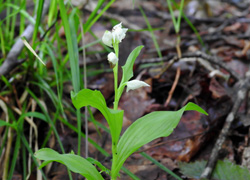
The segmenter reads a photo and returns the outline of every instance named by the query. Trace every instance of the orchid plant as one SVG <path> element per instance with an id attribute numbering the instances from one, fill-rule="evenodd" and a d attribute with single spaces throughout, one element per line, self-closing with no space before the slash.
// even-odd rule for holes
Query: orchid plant
<path id="1" fill-rule="evenodd" d="M 175 127 L 177 126 L 184 111 L 191 110 L 195 110 L 203 114 L 207 114 L 204 110 L 197 105 L 190 102 L 178 111 L 159 111 L 150 113 L 140 118 L 130 125 L 123 134 L 124 135 L 120 136 L 122 128 L 124 110 L 118 110 L 118 104 L 125 87 L 127 87 L 127 91 L 149 86 L 147 83 L 137 80 L 130 80 L 133 76 L 133 65 L 143 46 L 139 46 L 132 51 L 128 57 L 126 63 L 122 68 L 122 78 L 118 87 L 118 72 L 119 50 L 119 45 L 126 36 L 127 28 L 122 28 L 122 23 L 121 23 L 113 27 L 112 31 L 106 31 L 102 38 L 104 44 L 114 49 L 114 51 L 108 54 L 107 58 L 113 70 L 114 78 L 114 90 L 115 94 L 113 108 L 109 108 L 101 92 L 97 90 L 83 89 L 77 93 L 73 92 L 71 94 L 71 98 L 74 106 L 78 109 L 89 105 L 99 110 L 107 120 L 110 129 L 112 141 L 112 166 L 110 171 L 102 165 L 96 160 L 89 158 L 86 159 L 80 156 L 71 153 L 69 154 L 61 154 L 49 148 L 43 148 L 36 152 L 36 158 L 44 160 L 41 166 L 42 167 L 53 161 L 59 162 L 67 166 L 69 170 L 80 174 L 90 180 L 104 180 L 100 172 L 104 171 L 110 175 L 112 180 L 116 180 L 119 175 L 119 171 L 128 157 L 142 146 L 157 138 L 169 136 Z M 103 171 L 99 172 L 94 165 L 96 165 Z"/>

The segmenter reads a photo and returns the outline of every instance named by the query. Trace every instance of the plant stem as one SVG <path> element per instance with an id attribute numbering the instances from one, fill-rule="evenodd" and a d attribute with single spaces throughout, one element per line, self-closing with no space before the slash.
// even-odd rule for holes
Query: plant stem
<path id="1" fill-rule="evenodd" d="M 113 174 L 115 168 L 117 163 L 117 144 L 114 142 L 112 142 L 112 156 L 113 156 L 112 160 L 111 175 L 111 180 L 116 180 L 117 175 L 115 174 Z"/>
<path id="2" fill-rule="evenodd" d="M 118 101 L 119 103 L 118 94 L 118 64 L 117 62 L 114 68 L 113 67 L 114 79 L 114 87 L 115 93 L 114 106 L 114 110 L 117 110 L 118 108 Z M 116 43 L 113 43 L 115 53 L 117 58 L 119 57 L 119 46 L 118 42 L 114 42 Z"/>
<path id="3" fill-rule="evenodd" d="M 118 62 L 113 69 L 114 77 L 114 89 L 115 93 L 114 106 L 114 110 L 117 110 L 118 108 Z"/>
<path id="4" fill-rule="evenodd" d="M 112 109 L 117 110 L 118 108 L 119 99 L 118 84 L 118 61 L 113 69 L 114 77 L 114 89 L 115 93 L 114 104 L 114 108 Z M 116 168 L 117 160 L 117 142 L 114 141 L 112 137 L 112 161 L 111 176 L 111 180 L 116 180 L 117 175 L 112 173 L 113 171 L 114 173 L 115 166 Z M 120 43 L 117 42 L 113 43 L 114 50 L 117 58 L 118 56 L 119 58 L 119 44 Z"/>
<path id="5" fill-rule="evenodd" d="M 178 58 L 181 58 L 182 56 L 181 48 L 180 47 L 181 37 L 179 33 L 177 33 L 177 37 L 176 48 L 178 56 Z"/>

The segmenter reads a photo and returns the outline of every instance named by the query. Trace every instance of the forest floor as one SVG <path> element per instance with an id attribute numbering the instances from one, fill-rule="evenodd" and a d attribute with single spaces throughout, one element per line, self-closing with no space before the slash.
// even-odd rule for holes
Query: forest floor
<path id="1" fill-rule="evenodd" d="M 127 36 L 120 45 L 120 65 L 124 64 L 129 53 L 136 47 L 140 45 L 144 46 L 134 65 L 134 78 L 142 80 L 151 86 L 127 92 L 122 95 L 118 108 L 124 110 L 123 134 L 125 129 L 137 119 L 146 114 L 154 111 L 171 110 L 178 110 L 189 102 L 194 102 L 203 108 L 209 115 L 206 116 L 194 111 L 189 111 L 184 114 L 178 126 L 169 137 L 159 138 L 142 147 L 125 162 L 124 166 L 142 180 L 170 180 L 175 179 L 150 160 L 142 156 L 142 152 L 147 154 L 184 179 L 195 179 L 194 174 L 185 173 L 185 164 L 180 162 L 200 162 L 204 160 L 210 162 L 206 165 L 214 168 L 212 164 L 218 160 L 228 160 L 236 165 L 244 165 L 250 170 L 250 157 L 246 154 L 250 154 L 250 95 L 248 91 L 250 87 L 250 9 L 248 1 L 209 1 L 203 4 L 193 0 L 186 2 L 184 12 L 201 37 L 200 39 L 187 22 L 182 18 L 179 35 L 181 40 L 179 46 L 180 51 L 176 48 L 177 36 L 165 1 L 136 1 L 142 8 L 146 15 L 151 26 L 159 48 L 156 47 L 144 18 L 139 8 L 131 6 L 132 1 L 116 1 L 108 10 L 99 21 L 94 24 L 91 30 L 100 39 L 105 30 L 112 30 L 111 18 L 115 22 L 122 22 L 124 27 L 129 29 Z M 92 53 L 87 56 L 88 78 L 88 88 L 100 90 L 111 108 L 114 99 L 113 76 L 106 58 L 106 54 Z M 77 133 L 62 123 L 57 122 L 57 128 L 66 152 L 77 151 Z M 111 154 L 111 137 L 103 128 L 97 127 L 95 123 L 89 121 L 89 137 Z M 59 179 L 67 179 L 68 175 L 65 166 L 61 165 L 52 166 L 49 172 L 49 177 L 54 180 Z M 89 155 L 98 160 L 109 168 L 111 164 L 111 157 L 105 157 L 91 144 L 89 144 Z M 71 105 L 70 92 L 73 88 L 70 82 L 66 80 L 63 84 L 63 99 Z M 98 110 L 91 108 L 95 120 L 107 127 L 107 122 Z M 40 138 L 45 137 L 49 127 L 43 123 L 37 124 Z M 59 146 L 53 132 L 48 143 L 51 148 L 59 150 Z M 104 50 L 100 43 L 85 49 L 87 53 Z M 77 127 L 76 116 L 69 111 L 65 110 L 70 123 Z M 44 100 L 50 115 L 55 110 L 49 98 Z M 94 37 L 89 33 L 85 33 L 85 44 L 95 41 Z M 21 164 L 19 163 L 14 174 L 16 179 L 22 179 L 20 174 Z M 52 62 L 47 62 L 46 66 L 49 72 L 53 73 Z M 129 179 L 128 175 L 121 171 L 121 179 Z M 82 142 L 83 156 L 84 153 L 85 142 L 83 137 Z M 84 14 L 88 16 L 89 10 L 83 8 Z M 63 29 L 60 29 L 60 37 L 64 36 Z M 79 66 L 83 66 L 81 56 Z M 0 128 L 0 136 L 4 130 Z M 198 175 L 203 171 L 197 170 Z M 36 179 L 32 175 L 29 179 Z M 1 99 L 6 99 L 1 94 Z M 3 113 L 0 118 L 4 119 Z M 203 169 L 206 164 L 201 165 Z M 139 29 L 147 29 L 143 31 Z"/>

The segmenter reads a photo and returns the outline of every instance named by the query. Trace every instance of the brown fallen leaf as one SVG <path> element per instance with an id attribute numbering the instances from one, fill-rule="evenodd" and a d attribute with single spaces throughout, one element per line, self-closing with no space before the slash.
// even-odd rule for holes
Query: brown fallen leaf
<path id="1" fill-rule="evenodd" d="M 221 98 L 222 96 L 226 96 L 227 94 L 227 92 L 226 92 L 224 87 L 216 80 L 217 79 L 213 77 L 210 82 L 209 86 L 209 90 L 210 90 L 212 94 L 212 98 L 215 99 Z"/>
<path id="2" fill-rule="evenodd" d="M 242 24 L 238 22 L 237 22 L 233 24 L 224 28 L 223 31 L 226 32 L 235 32 L 240 29 Z"/>

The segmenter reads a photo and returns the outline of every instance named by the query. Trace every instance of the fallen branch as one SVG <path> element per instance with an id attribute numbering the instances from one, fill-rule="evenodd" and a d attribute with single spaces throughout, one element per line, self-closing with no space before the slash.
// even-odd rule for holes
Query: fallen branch
<path id="1" fill-rule="evenodd" d="M 137 65 L 148 63 L 156 63 L 166 61 L 168 62 L 168 65 L 165 67 L 164 68 L 160 74 L 161 76 L 163 72 L 164 72 L 176 62 L 181 61 L 199 61 L 202 65 L 202 61 L 208 61 L 211 65 L 211 66 L 203 65 L 204 67 L 210 71 L 214 70 L 214 68 L 208 68 L 212 66 L 213 65 L 216 65 L 225 70 L 229 73 L 231 77 L 238 81 L 241 79 L 239 75 L 233 70 L 224 63 L 219 60 L 216 56 L 212 56 L 199 51 L 198 51 L 194 53 L 183 54 L 181 58 L 179 58 L 175 56 L 173 57 L 172 55 L 168 56 L 163 56 L 162 58 L 158 58 L 144 59 L 140 61 Z"/>
<path id="2" fill-rule="evenodd" d="M 21 39 L 21 37 L 25 37 L 28 42 L 32 37 L 34 29 L 34 25 L 33 24 L 29 24 L 22 34 L 17 40 L 14 45 L 13 45 L 6 58 L 2 65 L 0 67 L 0 76 L 3 75 L 5 75 L 15 68 L 17 66 L 23 63 L 25 61 L 23 60 L 18 60 L 18 56 L 19 56 L 24 46 L 23 42 Z M 48 11 L 50 3 L 50 0 L 45 0 L 41 18 L 43 18 Z"/>

